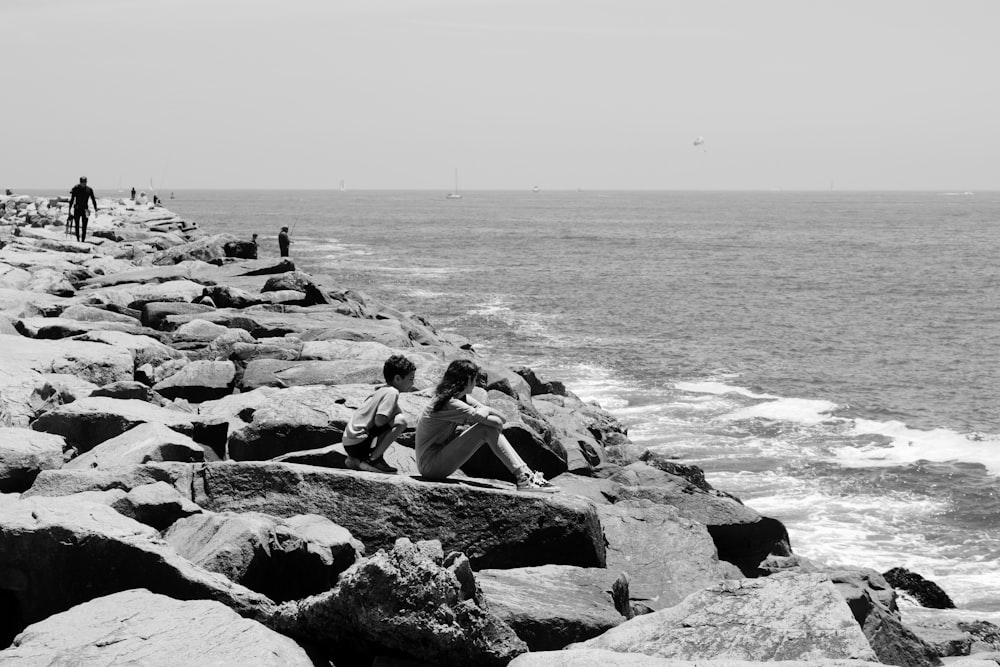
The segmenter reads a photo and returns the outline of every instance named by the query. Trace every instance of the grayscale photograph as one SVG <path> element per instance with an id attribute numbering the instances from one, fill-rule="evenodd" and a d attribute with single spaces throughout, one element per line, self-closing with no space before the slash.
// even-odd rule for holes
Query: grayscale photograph
<path id="1" fill-rule="evenodd" d="M 0 666 L 561 667 L 832 667 L 997 667 L 1000 656 L 1000 3 L 970 0 L 0 0 L 3 141 L 0 145 Z"/>

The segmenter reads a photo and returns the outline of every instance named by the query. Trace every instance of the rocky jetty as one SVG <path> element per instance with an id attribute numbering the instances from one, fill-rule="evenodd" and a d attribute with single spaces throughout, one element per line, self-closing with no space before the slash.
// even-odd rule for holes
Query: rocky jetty
<path id="1" fill-rule="evenodd" d="M 889 664 L 910 667 L 940 664 L 940 657 L 1000 650 L 994 629 L 972 622 L 946 629 L 924 618 L 917 633 L 902 622 L 893 588 L 869 568 L 820 566 L 795 556 L 783 525 L 710 486 L 699 468 L 635 447 L 614 417 L 527 368 L 509 368 L 480 357 L 471 341 L 436 330 L 426 319 L 297 269 L 290 258 L 262 258 L 248 241 L 203 230 L 163 208 L 102 199 L 84 244 L 65 234 L 66 200 L 5 195 L 0 209 L 0 664 L 48 664 L 529 665 L 749 664 L 776 661 L 805 665 Z M 443 369 L 454 359 L 472 358 L 487 371 L 477 396 L 506 415 L 505 435 L 527 462 L 563 488 L 551 497 L 519 492 L 486 447 L 445 483 L 418 477 L 411 428 L 385 457 L 401 474 L 387 475 L 347 470 L 340 441 L 346 421 L 380 380 L 382 363 L 391 354 L 404 354 L 417 365 L 415 391 L 401 396 L 402 411 L 414 425 Z"/>

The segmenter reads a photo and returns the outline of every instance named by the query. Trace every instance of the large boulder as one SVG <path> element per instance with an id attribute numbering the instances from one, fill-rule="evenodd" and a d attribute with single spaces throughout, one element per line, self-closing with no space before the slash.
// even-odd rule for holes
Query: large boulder
<path id="1" fill-rule="evenodd" d="M 123 516 L 108 506 L 71 497 L 56 498 L 34 497 L 20 499 L 2 494 L 0 503 L 0 589 L 9 593 L 1 599 L 7 607 L 4 612 L 22 627 L 96 597 L 133 588 L 143 588 L 179 599 L 214 599 L 250 618 L 264 618 L 270 611 L 271 603 L 267 598 L 231 582 L 224 577 L 197 567 L 166 546 L 153 528 Z"/>
<path id="2" fill-rule="evenodd" d="M 316 385 L 330 385 L 368 383 L 374 384 L 383 380 L 382 371 L 384 360 L 376 361 L 360 360 L 314 361 L 286 361 L 274 359 L 257 359 L 249 362 L 240 382 L 240 390 L 247 391 L 264 386 L 282 387 Z"/>
<path id="3" fill-rule="evenodd" d="M 85 342 L 62 340 L 36 340 L 20 336 L 0 335 L 0 347 L 3 351 L 3 362 L 0 366 L 0 425 L 11 426 L 27 426 L 36 413 L 38 407 L 35 391 L 44 378 L 42 374 L 63 372 L 100 384 L 132 376 L 131 355 L 122 350 L 109 350 L 108 346 Z"/>
<path id="4" fill-rule="evenodd" d="M 126 349 L 132 353 L 135 367 L 148 363 L 159 365 L 171 359 L 182 358 L 182 353 L 147 335 L 139 335 L 113 331 L 101 331 L 97 332 L 91 332 L 78 336 L 74 340 L 93 342 Z"/>
<path id="5" fill-rule="evenodd" d="M 643 500 L 632 500 L 610 505 L 597 505 L 607 542 L 607 568 L 627 572 L 631 585 L 631 594 L 652 609 L 662 609 L 676 604 L 689 595 L 726 579 L 739 578 L 741 573 L 730 564 L 719 561 L 714 543 L 703 525 L 682 517 L 675 508 L 659 505 Z"/>
<path id="6" fill-rule="evenodd" d="M 140 424 L 117 436 L 107 440 L 68 462 L 64 467 L 70 469 L 105 468 L 165 461 L 194 462 L 218 460 L 213 450 L 196 442 L 190 437 L 157 422 L 149 422 Z"/>
<path id="7" fill-rule="evenodd" d="M 230 234 L 217 234 L 194 240 L 184 244 L 168 248 L 155 254 L 152 259 L 152 263 L 158 266 L 169 265 L 194 260 L 206 262 L 227 257 L 225 247 L 226 243 L 239 240 Z"/>
<path id="8" fill-rule="evenodd" d="M 160 423 L 193 438 L 197 442 L 210 446 L 217 453 L 224 452 L 228 424 L 222 419 L 172 410 L 134 399 L 126 400 L 91 396 L 43 413 L 31 425 L 31 429 L 62 435 L 69 445 L 81 451 L 88 451 L 98 444 L 123 433 L 140 424 L 152 422 Z"/>
<path id="9" fill-rule="evenodd" d="M 782 523 L 774 519 L 762 516 L 730 495 L 717 491 L 706 482 L 700 468 L 668 462 L 659 462 L 655 465 L 641 461 L 621 467 L 612 465 L 604 466 L 597 474 L 615 484 L 610 489 L 599 481 L 581 477 L 564 478 L 571 491 L 581 493 L 600 503 L 598 494 L 609 504 L 629 500 L 644 500 L 676 508 L 680 516 L 705 524 L 718 550 L 720 559 L 737 565 L 746 576 L 758 576 L 762 573 L 758 566 L 769 555 L 786 556 L 791 553 L 788 534 Z M 588 492 L 585 487 L 600 486 L 599 494 Z M 672 466 L 673 473 L 665 470 L 665 466 Z"/>
<path id="10" fill-rule="evenodd" d="M 175 522 L 165 534 L 164 539 L 180 554 L 200 566 L 224 575 L 231 580 L 263 594 L 278 602 L 301 598 L 328 590 L 336 582 L 338 575 L 364 553 L 364 546 L 352 537 L 349 531 L 322 517 L 313 515 L 283 519 L 256 512 L 197 514 Z"/>
<path id="11" fill-rule="evenodd" d="M 480 570 L 477 574 L 477 580 L 493 612 L 511 626 L 532 651 L 539 651 L 560 649 L 569 644 L 593 638 L 626 620 L 615 608 L 611 594 L 615 575 L 614 570 L 599 568 L 582 568 L 560 565 L 545 565 L 525 568 Z"/>
<path id="12" fill-rule="evenodd" d="M 411 347 L 413 342 L 397 320 L 366 320 L 344 315 L 338 312 L 335 306 L 312 306 L 308 307 L 269 305 L 259 305 L 241 309 L 224 309 L 196 314 L 175 314 L 167 315 L 161 327 L 167 329 L 175 328 L 187 321 L 196 317 L 229 327 L 246 329 L 256 338 L 278 337 L 293 334 L 304 340 L 339 340 L 379 342 L 390 347 Z"/>
<path id="13" fill-rule="evenodd" d="M 584 499 L 521 493 L 468 482 L 421 482 L 407 477 L 346 471 L 291 464 L 250 462 L 199 465 L 196 479 L 192 482 L 193 500 L 208 511 L 257 511 L 284 517 L 306 513 L 319 514 L 344 527 L 371 549 L 388 548 L 400 534 L 416 539 L 439 539 L 448 550 L 464 551 L 476 568 L 507 568 L 551 563 L 603 568 L 605 561 L 604 536 L 593 505 Z"/>
<path id="14" fill-rule="evenodd" d="M 353 409 L 342 402 L 336 401 L 336 392 L 324 392 L 309 388 L 295 388 L 290 390 L 273 392 L 269 401 L 243 411 L 240 416 L 249 422 L 241 426 L 234 424 L 227 443 L 229 457 L 235 460 L 265 460 L 294 451 L 321 448 L 340 441 L 347 422 L 353 413 Z"/>
<path id="15" fill-rule="evenodd" d="M 771 577 L 723 582 L 685 598 L 680 604 L 649 614 L 637 616 L 596 638 L 574 645 L 569 648 L 594 648 L 637 653 L 673 660 L 712 660 L 721 658 L 767 662 L 791 660 L 848 659 L 879 662 L 840 594 L 823 575 L 797 574 L 779 574 Z"/>
<path id="16" fill-rule="evenodd" d="M 231 393 L 235 381 L 236 371 L 234 364 L 229 361 L 198 360 L 190 362 L 176 373 L 154 385 L 152 389 L 168 399 L 181 398 L 193 403 L 197 403 L 220 398 Z"/>
<path id="17" fill-rule="evenodd" d="M 638 653 L 632 653 L 602 649 L 569 649 L 558 651 L 546 651 L 526 653 L 519 656 L 509 663 L 509 667 L 764 667 L 762 662 L 723 658 L 711 660 L 685 660 L 660 658 Z M 880 663 L 867 661 L 843 659 L 818 659 L 814 660 L 791 660 L 781 661 L 780 667 L 879 667 Z M 985 664 L 976 664 L 967 667 L 992 667 Z"/>
<path id="18" fill-rule="evenodd" d="M 954 609 L 955 605 L 945 591 L 932 581 L 928 580 L 916 573 L 901 567 L 896 567 L 884 572 L 885 580 L 895 589 L 904 591 L 915 599 L 920 606 L 942 609 Z"/>
<path id="19" fill-rule="evenodd" d="M 62 466 L 64 441 L 62 437 L 38 432 L 24 428 L 0 428 L 0 493 L 19 493 L 28 489 L 42 470 L 57 469 Z"/>
<path id="20" fill-rule="evenodd" d="M 256 667 L 311 667 L 315 664 L 301 647 L 292 640 L 255 621 L 241 617 L 223 604 L 208 600 L 179 600 L 143 589 L 131 589 L 90 600 L 27 627 L 6 650 L 0 651 L 0 664 L 39 667 L 54 665 L 142 665 L 146 667 L 173 667 L 177 665 L 244 665 Z"/>
<path id="21" fill-rule="evenodd" d="M 344 573 L 335 588 L 327 593 L 280 606 L 270 622 L 271 627 L 289 635 L 317 643 L 340 656 L 370 665 L 371 656 L 383 653 L 395 654 L 434 664 L 501 666 L 528 649 L 511 628 L 489 611 L 478 588 L 468 561 L 461 553 L 444 554 L 440 544 L 432 541 L 414 543 L 401 537 L 390 550 L 383 550 L 361 561 Z"/>
<path id="22" fill-rule="evenodd" d="M 182 302 L 151 301 L 144 304 L 141 308 L 141 321 L 143 325 L 156 329 L 170 330 L 178 325 L 171 325 L 172 318 L 178 316 L 187 316 L 182 322 L 201 317 L 206 317 L 215 310 L 212 306 L 201 304 Z"/>
<path id="23" fill-rule="evenodd" d="M 57 317 L 26 317 L 16 321 L 15 326 L 22 335 L 30 338 L 43 339 L 59 339 L 72 337 L 94 331 L 119 331 L 129 333 L 138 333 L 141 328 L 141 324 L 130 317 L 131 322 L 88 321 Z"/>

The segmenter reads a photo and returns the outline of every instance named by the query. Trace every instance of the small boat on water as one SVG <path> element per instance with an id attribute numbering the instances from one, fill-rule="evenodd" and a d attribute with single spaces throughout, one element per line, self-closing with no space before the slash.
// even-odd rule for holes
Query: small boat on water
<path id="1" fill-rule="evenodd" d="M 462 195 L 459 193 L 457 171 L 457 167 L 455 170 L 455 187 L 453 192 L 447 194 L 446 199 L 462 199 Z"/>
<path id="2" fill-rule="evenodd" d="M 532 187 L 532 191 L 533 193 L 537 193 L 540 192 L 540 187 L 537 185 L 536 185 Z"/>

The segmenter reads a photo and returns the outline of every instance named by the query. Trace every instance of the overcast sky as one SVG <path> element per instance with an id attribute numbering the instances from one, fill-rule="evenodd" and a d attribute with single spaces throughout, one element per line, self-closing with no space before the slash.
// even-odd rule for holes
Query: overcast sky
<path id="1" fill-rule="evenodd" d="M 997 190 L 1000 177 L 1000 2 L 981 1 L 849 0 L 273 0 L 0 0 L 1 119 L 0 188 L 67 188 L 85 173 L 99 192 L 131 187 L 164 189 L 207 188 L 336 188 L 343 178 L 349 188 L 451 189 L 456 167 L 462 189 L 753 189 L 886 189 Z"/>

